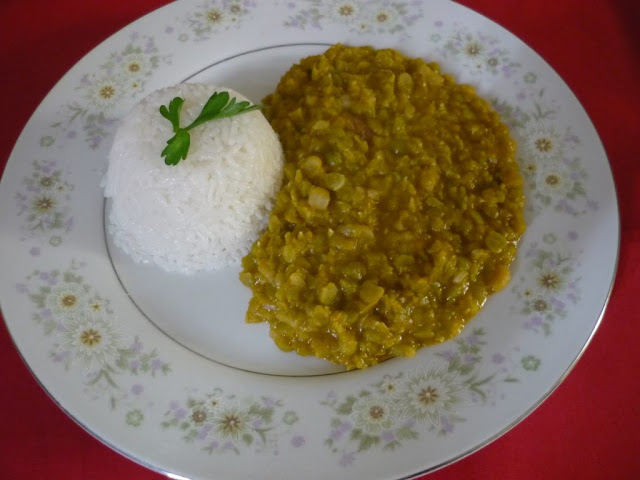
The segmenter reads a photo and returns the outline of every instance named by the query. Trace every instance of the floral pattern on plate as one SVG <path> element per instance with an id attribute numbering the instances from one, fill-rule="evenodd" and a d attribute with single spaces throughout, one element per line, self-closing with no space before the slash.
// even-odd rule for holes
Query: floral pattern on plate
<path id="1" fill-rule="evenodd" d="M 442 28 L 446 25 L 443 21 L 436 21 L 434 25 L 435 29 L 430 38 L 436 47 L 436 51 L 440 56 L 473 76 L 482 75 L 498 76 L 509 78 L 520 70 L 521 64 L 513 59 L 512 53 L 504 47 L 497 37 L 478 31 L 473 31 L 461 26 L 454 24 L 451 30 Z"/>
<path id="2" fill-rule="evenodd" d="M 23 230 L 26 234 L 25 238 L 45 238 L 48 244 L 55 247 L 62 243 L 64 235 L 72 229 L 73 223 L 73 217 L 71 213 L 71 191 L 75 188 L 67 179 L 66 173 L 60 168 L 56 160 L 33 160 L 32 165 L 32 170 L 29 176 L 25 176 L 22 180 L 23 189 L 15 194 L 18 210 L 17 215 L 24 219 Z"/>
<path id="3" fill-rule="evenodd" d="M 515 105 L 503 100 L 492 98 L 492 103 L 512 131 L 518 143 L 518 155 L 525 183 L 528 210 L 535 215 L 547 208 L 576 217 L 598 209 L 598 202 L 589 197 L 586 186 L 588 175 L 578 151 L 580 140 L 573 132 L 570 126 L 561 126 L 556 122 L 557 108 L 551 102 L 545 103 L 544 89 L 532 99 L 524 97 L 529 100 L 528 105 Z"/>
<path id="4" fill-rule="evenodd" d="M 476 327 L 468 334 L 459 337 L 451 343 L 453 347 L 438 354 L 440 360 L 421 367 L 412 373 L 402 372 L 392 375 L 386 375 L 380 380 L 353 394 L 341 396 L 332 391 L 320 403 L 332 410 L 329 433 L 324 443 L 334 454 L 339 455 L 339 464 L 344 467 L 354 464 L 358 454 L 373 448 L 390 451 L 403 446 L 406 442 L 418 440 L 427 432 L 440 436 L 453 434 L 456 424 L 468 420 L 460 414 L 461 407 L 471 405 L 495 405 L 497 400 L 505 398 L 505 394 L 501 390 L 503 385 L 519 382 L 522 371 L 535 372 L 540 364 L 540 359 L 533 355 L 523 356 L 517 348 L 509 354 L 495 353 L 489 357 L 486 352 L 486 330 Z M 491 371 L 486 370 L 487 365 L 491 365 Z"/>
<path id="5" fill-rule="evenodd" d="M 125 421 L 131 426 L 140 426 L 144 417 L 142 408 L 154 404 L 143 395 L 145 387 L 140 378 L 169 374 L 171 370 L 169 364 L 162 360 L 155 349 L 147 350 L 138 337 L 128 338 L 116 320 L 108 299 L 101 296 L 80 274 L 80 269 L 85 266 L 83 262 L 73 261 L 70 267 L 64 270 L 55 269 L 50 271 L 36 270 L 26 277 L 25 282 L 16 285 L 17 292 L 27 296 L 34 308 L 32 319 L 41 326 L 45 337 L 49 339 L 49 356 L 52 362 L 62 365 L 66 371 L 79 375 L 84 386 L 84 391 L 91 400 L 99 402 L 108 397 L 111 410 L 126 409 Z M 80 368 L 74 368 L 74 364 L 79 364 Z"/>
<path id="6" fill-rule="evenodd" d="M 352 33 L 369 33 L 388 34 L 406 33 L 406 29 L 412 25 L 423 16 L 422 0 L 392 2 L 384 0 L 376 0 L 365 2 L 334 0 L 327 1 L 317 0 L 308 0 L 303 2 L 288 2 L 287 6 L 292 12 L 291 16 L 284 22 L 285 26 L 304 30 L 308 28 L 322 29 L 324 24 L 337 24 L 346 26 Z"/>
<path id="7" fill-rule="evenodd" d="M 161 426 L 166 429 L 175 429 L 181 432 L 184 442 L 200 444 L 202 450 L 210 454 L 219 453 L 232 453 L 239 454 L 249 448 L 256 453 L 268 453 L 277 454 L 282 437 L 288 436 L 290 445 L 297 448 L 305 444 L 304 436 L 297 434 L 291 434 L 294 427 L 299 421 L 298 413 L 285 408 L 283 400 L 264 396 L 258 399 L 252 398 L 240 401 L 234 394 L 226 394 L 221 388 L 216 388 L 209 394 L 195 393 L 182 402 L 175 401 L 171 403 Z"/>
<path id="8" fill-rule="evenodd" d="M 170 57 L 161 55 L 153 37 L 139 35 L 134 33 L 122 48 L 111 53 L 96 71 L 84 74 L 75 89 L 77 93 L 60 111 L 60 119 L 50 126 L 67 140 L 82 137 L 91 149 L 97 149 L 112 132 L 117 118 L 123 112 L 119 111 L 125 102 L 140 95 L 144 90 L 145 84 L 162 62 L 167 63 Z M 46 148 L 56 141 L 55 134 L 41 136 L 40 145 Z"/>
<path id="9" fill-rule="evenodd" d="M 559 320 L 566 318 L 570 312 L 572 306 L 577 304 L 581 297 L 580 285 L 581 279 L 576 273 L 579 269 L 580 264 L 573 249 L 567 243 L 577 241 L 579 235 L 575 232 L 569 232 L 566 240 L 558 238 L 556 234 L 550 233 L 543 236 L 541 242 L 532 242 L 525 251 L 522 271 L 527 274 L 518 276 L 514 281 L 512 288 L 517 297 L 517 301 L 512 309 L 513 313 L 518 313 L 525 317 L 524 326 L 527 330 L 543 333 L 546 337 L 553 333 L 553 325 Z"/>
<path id="10" fill-rule="evenodd" d="M 212 35 L 218 34 L 227 31 L 232 28 L 236 29 L 240 28 L 244 20 L 252 14 L 257 5 L 257 1 L 247 0 L 240 1 L 238 0 L 209 0 L 200 4 L 197 9 L 182 17 L 179 17 L 176 21 L 177 25 L 186 27 L 187 31 L 181 28 L 177 28 L 172 25 L 168 25 L 165 29 L 165 33 L 170 34 L 176 34 L 179 41 L 186 41 L 190 39 L 192 34 L 195 41 L 202 41 L 210 39 Z"/>

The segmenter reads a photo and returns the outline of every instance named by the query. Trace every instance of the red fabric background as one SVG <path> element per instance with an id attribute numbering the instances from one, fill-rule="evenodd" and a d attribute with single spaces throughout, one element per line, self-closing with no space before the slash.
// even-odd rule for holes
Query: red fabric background
<path id="1" fill-rule="evenodd" d="M 593 121 L 607 150 L 617 186 L 621 209 L 622 235 L 619 269 L 610 304 L 598 333 L 574 370 L 548 400 L 515 428 L 488 446 L 466 458 L 428 476 L 430 480 L 469 478 L 530 479 L 640 479 L 640 366 L 638 297 L 640 280 L 640 2 L 634 0 L 562 0 L 462 0 L 464 4 L 500 23 L 535 49 L 558 71 L 580 99 Z M 0 165 L 4 165 L 18 134 L 43 97 L 75 62 L 108 36 L 144 14 L 168 2 L 164 0 L 97 2 L 82 0 L 0 0 Z M 8 479 L 120 479 L 153 480 L 165 477 L 139 466 L 99 443 L 68 418 L 49 398 L 26 369 L 8 335 L 4 323 L 0 321 L 0 426 L 0 477 Z"/>

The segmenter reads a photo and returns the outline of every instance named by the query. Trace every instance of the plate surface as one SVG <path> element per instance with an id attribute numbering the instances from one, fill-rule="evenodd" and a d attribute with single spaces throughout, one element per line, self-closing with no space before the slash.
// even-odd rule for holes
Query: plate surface
<path id="1" fill-rule="evenodd" d="M 18 349 L 40 382 L 64 410 L 109 446 L 152 468 L 191 478 L 311 478 L 322 470 L 322 478 L 405 478 L 436 468 L 463 456 L 501 434 L 539 404 L 566 375 L 595 331 L 607 300 L 616 265 L 619 225 L 615 192 L 606 156 L 591 122 L 567 86 L 533 50 L 490 20 L 449 1 L 372 2 L 195 2 L 182 0 L 152 13 L 115 34 L 80 61 L 48 95 L 27 124 L 9 160 L 0 187 L 1 276 L 0 295 L 4 317 Z M 472 85 L 500 111 L 519 144 L 518 154 L 526 181 L 528 229 L 521 242 L 510 285 L 489 301 L 458 339 L 421 351 L 415 358 L 392 360 L 363 371 L 327 375 L 326 365 L 275 352 L 261 334 L 237 348 L 230 348 L 247 333 L 242 322 L 247 294 L 236 281 L 237 271 L 224 272 L 211 305 L 166 296 L 162 278 L 131 264 L 106 244 L 103 223 L 104 200 L 99 186 L 117 119 L 135 102 L 154 89 L 187 80 L 227 84 L 257 101 L 272 89 L 291 63 L 336 42 L 398 48 L 406 54 L 440 62 L 443 70 Z"/>

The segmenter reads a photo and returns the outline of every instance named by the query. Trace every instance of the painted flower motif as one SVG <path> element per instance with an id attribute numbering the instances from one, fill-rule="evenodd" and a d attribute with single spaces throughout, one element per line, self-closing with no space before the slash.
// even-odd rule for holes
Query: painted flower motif
<path id="1" fill-rule="evenodd" d="M 41 137 L 40 142 L 40 146 L 44 148 L 50 147 L 51 146 L 55 143 L 55 139 L 51 136 L 50 135 L 46 135 Z"/>
<path id="2" fill-rule="evenodd" d="M 211 8 L 204 13 L 204 17 L 206 21 L 212 25 L 216 25 L 222 23 L 224 15 L 221 9 L 215 8 Z"/>
<path id="3" fill-rule="evenodd" d="M 347 24 L 351 23 L 361 16 L 361 11 L 360 4 L 352 1 L 345 1 L 335 0 L 328 3 L 326 7 L 326 11 L 327 17 L 338 23 Z"/>
<path id="4" fill-rule="evenodd" d="M 292 425 L 297 422 L 298 422 L 299 418 L 297 413 L 293 411 L 288 411 L 284 413 L 283 418 L 283 422 L 287 425 Z"/>
<path id="5" fill-rule="evenodd" d="M 486 61 L 487 66 L 491 69 L 493 69 L 497 67 L 500 63 L 500 60 L 496 57 L 489 57 Z"/>
<path id="6" fill-rule="evenodd" d="M 566 242 L 575 241 L 578 237 L 575 232 L 571 232 L 564 238 L 552 233 L 542 234 L 542 241 L 533 241 L 525 250 L 525 262 L 522 269 L 524 273 L 513 279 L 512 288 L 519 301 L 514 304 L 512 312 L 516 312 L 524 317 L 524 328 L 548 336 L 552 334 L 554 323 L 567 317 L 571 305 L 577 303 L 580 298 L 580 279 L 574 276 L 578 262 L 577 258 Z"/>
<path id="7" fill-rule="evenodd" d="M 534 125 L 528 128 L 525 134 L 524 147 L 528 158 L 534 159 L 538 162 L 553 166 L 561 162 L 564 155 L 564 144 L 562 136 L 557 128 L 537 121 Z"/>
<path id="8" fill-rule="evenodd" d="M 224 407 L 218 411 L 214 419 L 214 430 L 221 440 L 230 439 L 237 444 L 239 438 L 242 434 L 251 430 L 251 423 L 259 417 L 250 413 L 248 408 L 242 408 L 236 403 Z"/>
<path id="9" fill-rule="evenodd" d="M 538 170 L 538 165 L 535 163 L 531 161 L 527 161 L 522 167 L 523 172 L 525 176 L 535 176 Z"/>
<path id="10" fill-rule="evenodd" d="M 476 40 L 469 40 L 463 47 L 462 52 L 468 57 L 474 59 L 480 57 L 486 49 L 486 48 L 483 44 Z"/>
<path id="11" fill-rule="evenodd" d="M 446 367 L 432 367 L 427 370 L 418 373 L 411 378 L 401 393 L 401 406 L 406 416 L 421 421 L 429 421 L 435 426 L 439 425 L 441 416 L 445 413 L 452 412 L 462 402 L 461 393 L 461 386 L 457 381 L 456 375 L 447 371 Z"/>
<path id="12" fill-rule="evenodd" d="M 243 13 L 244 11 L 243 6 L 241 2 L 236 1 L 234 2 L 230 2 L 227 7 L 230 13 L 234 15 L 238 15 Z"/>
<path id="13" fill-rule="evenodd" d="M 216 412 L 222 407 L 223 403 L 223 398 L 221 389 L 217 389 L 212 393 L 208 394 L 205 401 L 205 404 L 209 412 L 209 415 L 212 419 Z"/>
<path id="14" fill-rule="evenodd" d="M 396 415 L 393 409 L 393 404 L 381 396 L 371 395 L 360 398 L 353 404 L 353 416 L 355 425 L 363 429 L 366 434 L 379 434 L 382 430 L 391 428 L 394 423 L 394 419 Z"/>
<path id="15" fill-rule="evenodd" d="M 90 108 L 95 111 L 101 112 L 107 116 L 113 114 L 116 108 L 125 96 L 125 89 L 123 85 L 125 82 L 122 76 L 117 76 L 108 74 L 95 80 L 85 91 L 85 96 Z"/>
<path id="16" fill-rule="evenodd" d="M 503 100 L 492 98 L 492 104 L 512 131 L 518 143 L 518 160 L 521 164 L 528 198 L 526 209 L 530 212 L 536 214 L 547 208 L 576 217 L 598 209 L 598 203 L 590 199 L 586 188 L 587 170 L 583 167 L 581 158 L 577 154 L 576 148 L 580 143 L 580 139 L 575 135 L 570 127 L 562 127 L 557 124 L 558 105 L 544 101 L 544 90 L 537 87 L 535 93 L 532 87 L 524 86 L 530 91 L 518 100 L 532 102 L 529 109 L 519 105 L 513 105 Z"/>
<path id="17" fill-rule="evenodd" d="M 87 295 L 82 286 L 76 283 L 63 283 L 57 285 L 52 288 L 46 299 L 46 306 L 50 309 L 54 316 L 61 320 L 65 320 L 75 315 L 84 311 L 87 305 Z"/>
<path id="18" fill-rule="evenodd" d="M 566 287 L 566 279 L 564 274 L 562 274 L 558 268 L 546 267 L 536 275 L 536 283 L 538 291 L 544 295 L 549 296 L 560 293 Z"/>
<path id="19" fill-rule="evenodd" d="M 518 383 L 518 378 L 512 374 L 520 367 L 521 352 L 516 347 L 511 354 L 492 351 L 489 359 L 484 351 L 487 344 L 484 328 L 474 328 L 471 332 L 461 336 L 437 354 L 443 360 L 410 374 L 402 371 L 393 375 L 385 375 L 377 381 L 341 397 L 332 390 L 320 403 L 333 411 L 323 444 L 337 457 L 340 466 L 347 467 L 358 461 L 356 455 L 368 450 L 391 451 L 401 448 L 408 442 L 419 439 L 427 432 L 440 436 L 453 434 L 457 424 L 465 421 L 460 410 L 463 403 L 471 405 L 496 405 L 496 399 L 504 398 L 504 393 L 499 391 L 499 385 Z"/>
<path id="20" fill-rule="evenodd" d="M 68 202 L 70 198 L 69 193 L 73 187 L 64 181 L 60 170 L 55 170 L 55 161 L 33 161 L 34 171 L 29 177 L 23 178 L 24 189 L 15 195 L 18 207 L 17 215 L 24 217 L 24 231 L 31 237 L 37 236 L 43 233 L 64 230 L 69 231 L 72 224 L 72 217 L 68 216 L 69 209 Z"/>
<path id="21" fill-rule="evenodd" d="M 230 452 L 241 454 L 244 449 L 249 447 L 256 453 L 272 452 L 277 453 L 279 444 L 279 436 L 291 431 L 291 427 L 299 421 L 298 414 L 291 410 L 282 412 L 283 400 L 263 396 L 257 401 L 250 399 L 240 400 L 233 394 L 225 394 L 221 388 L 215 388 L 212 392 L 204 395 L 189 396 L 184 403 L 175 401 L 171 402 L 161 426 L 166 429 L 174 429 L 178 431 L 185 442 L 200 444 L 203 451 L 211 454 L 215 453 L 222 454 Z M 298 447 L 304 444 L 304 438 L 298 435 L 291 440 L 291 444 Z"/>
<path id="22" fill-rule="evenodd" d="M 107 56 L 106 61 L 94 70 L 86 73 L 80 79 L 76 87 L 77 93 L 71 101 L 61 107 L 58 121 L 50 125 L 68 139 L 76 139 L 81 131 L 83 139 L 94 149 L 99 147 L 104 138 L 108 136 L 115 125 L 115 119 L 120 111 L 126 108 L 134 97 L 143 91 L 146 80 L 151 76 L 162 60 L 169 61 L 169 56 L 161 57 L 152 37 L 142 36 L 132 33 L 130 42 Z M 44 148 L 55 140 L 52 134 L 42 138 L 50 138 L 50 142 L 40 143 Z"/>
<path id="23" fill-rule="evenodd" d="M 125 418 L 126 424 L 134 427 L 138 427 L 143 424 L 144 416 L 141 410 L 136 409 L 128 412 L 127 413 Z"/>
<path id="24" fill-rule="evenodd" d="M 296 448 L 299 448 L 304 446 L 306 442 L 305 438 L 301 435 L 294 435 L 291 440 L 291 445 Z"/>
<path id="25" fill-rule="evenodd" d="M 124 56 L 121 65 L 121 72 L 123 76 L 135 78 L 148 75 L 153 70 L 153 66 L 148 56 L 138 53 L 131 53 Z"/>
<path id="26" fill-rule="evenodd" d="M 71 350 L 77 359 L 84 363 L 86 370 L 91 370 L 94 366 L 102 367 L 118 357 L 118 351 L 122 346 L 121 337 L 113 324 L 100 313 L 87 310 L 74 315 L 64 322 L 65 330 L 63 334 L 63 342 L 60 347 L 61 351 Z"/>
<path id="27" fill-rule="evenodd" d="M 156 350 L 145 351 L 137 336 L 133 341 L 133 345 L 127 346 L 118 328 L 108 300 L 103 297 L 80 275 L 79 270 L 86 266 L 85 262 L 73 259 L 68 269 L 36 270 L 26 277 L 25 282 L 18 284 L 20 293 L 26 296 L 34 308 L 32 315 L 33 321 L 41 327 L 51 361 L 78 376 L 78 371 L 70 367 L 78 360 L 84 367 L 79 373 L 88 401 L 102 403 L 110 410 L 124 412 L 118 417 L 129 425 L 135 427 L 142 425 L 144 417 L 141 407 L 147 390 L 140 380 L 123 388 L 121 378 L 130 378 L 134 374 L 137 380 L 147 374 L 152 378 L 159 372 L 166 374 L 170 372 L 169 364 L 160 361 Z M 45 176 L 50 175 L 59 180 L 53 164 L 46 164 L 36 169 Z M 159 368 L 153 367 L 157 363 L 161 364 Z"/>
<path id="28" fill-rule="evenodd" d="M 372 14 L 369 23 L 375 27 L 373 28 L 378 28 L 382 31 L 387 30 L 392 31 L 395 25 L 398 25 L 400 22 L 397 11 L 390 5 L 385 5 L 375 10 Z"/>
<path id="29" fill-rule="evenodd" d="M 35 196 L 32 200 L 31 205 L 31 209 L 34 214 L 45 218 L 52 217 L 54 212 L 59 208 L 60 204 L 59 200 L 54 193 L 45 193 Z"/>
<path id="30" fill-rule="evenodd" d="M 296 4 L 290 3 L 291 7 L 297 12 L 285 22 L 285 26 L 303 29 L 310 26 L 322 30 L 324 23 L 331 23 L 348 26 L 350 31 L 357 33 L 374 32 L 381 33 L 395 33 L 403 31 L 417 20 L 423 16 L 421 0 L 410 2 L 392 2 L 376 0 L 365 2 L 358 2 L 351 0 L 331 0 L 327 2 L 320 0 L 309 0 Z"/>
<path id="31" fill-rule="evenodd" d="M 537 371 L 541 363 L 540 359 L 532 355 L 529 355 L 522 358 L 521 363 L 523 368 L 528 371 Z"/>
<path id="32" fill-rule="evenodd" d="M 397 380 L 388 375 L 385 375 L 379 387 L 379 391 L 384 394 L 393 396 L 396 395 L 399 389 L 399 385 Z"/>
<path id="33" fill-rule="evenodd" d="M 48 191 L 54 190 L 56 186 L 58 183 L 57 179 L 52 175 L 45 175 L 40 177 L 38 184 L 43 190 Z"/>
<path id="34" fill-rule="evenodd" d="M 566 196 L 574 188 L 574 182 L 571 178 L 569 171 L 560 164 L 552 166 L 542 164 L 536 173 L 536 188 L 540 194 L 553 198 L 561 198 Z"/>
<path id="35" fill-rule="evenodd" d="M 52 235 L 49 240 L 49 244 L 54 247 L 56 247 L 62 244 L 63 240 L 61 236 L 57 235 Z"/>
<path id="36" fill-rule="evenodd" d="M 452 57 L 456 59 L 456 63 L 464 73 L 475 75 L 489 74 L 502 76 L 506 78 L 511 77 L 521 66 L 518 62 L 514 61 L 509 51 L 501 47 L 498 39 L 482 33 L 469 31 L 455 26 L 454 32 L 444 42 L 438 50 L 446 57 Z"/>
<path id="37" fill-rule="evenodd" d="M 228 1 L 210 0 L 203 3 L 200 8 L 183 18 L 178 20 L 178 23 L 186 24 L 198 41 L 208 39 L 211 35 L 221 31 L 225 31 L 233 27 L 237 28 L 241 23 L 243 17 L 248 15 L 253 7 L 254 9 L 257 3 L 249 0 L 241 1 Z M 187 40 L 189 36 L 185 32 L 178 31 L 178 39 L 182 41 Z M 172 27 L 171 32 L 175 31 Z"/>
<path id="38" fill-rule="evenodd" d="M 88 308 L 92 311 L 97 312 L 101 312 L 105 311 L 106 305 L 104 301 L 102 299 L 93 297 L 88 303 Z"/>
<path id="39" fill-rule="evenodd" d="M 531 310 L 537 314 L 542 315 L 546 314 L 552 311 L 552 305 L 549 299 L 544 296 L 533 296 L 526 302 Z"/>
<path id="40" fill-rule="evenodd" d="M 196 426 L 201 426 L 205 423 L 210 420 L 211 412 L 207 405 L 201 403 L 197 403 L 192 406 L 190 411 L 188 415 L 188 419 Z"/>
<path id="41" fill-rule="evenodd" d="M 544 243 L 548 245 L 552 245 L 556 243 L 558 239 L 556 235 L 553 233 L 546 233 L 548 234 L 544 234 L 542 238 Z"/>

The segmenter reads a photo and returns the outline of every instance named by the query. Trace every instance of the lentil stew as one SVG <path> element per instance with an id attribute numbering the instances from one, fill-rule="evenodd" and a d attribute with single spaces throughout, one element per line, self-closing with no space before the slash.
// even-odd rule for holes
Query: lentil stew
<path id="1" fill-rule="evenodd" d="M 270 215 L 268 226 L 243 261 L 242 282 L 254 291 L 245 319 L 249 322 L 269 322 L 271 336 L 280 349 L 320 357 L 352 369 L 370 366 L 391 357 L 414 355 L 419 348 L 455 337 L 484 304 L 487 297 L 503 288 L 510 280 L 509 266 L 515 255 L 517 242 L 525 229 L 523 182 L 515 156 L 516 145 L 495 110 L 469 86 L 457 83 L 451 75 L 442 74 L 438 64 L 404 56 L 396 50 L 335 45 L 322 54 L 303 59 L 283 76 L 275 92 L 264 99 L 266 116 L 279 136 L 285 153 L 284 179 Z"/>

